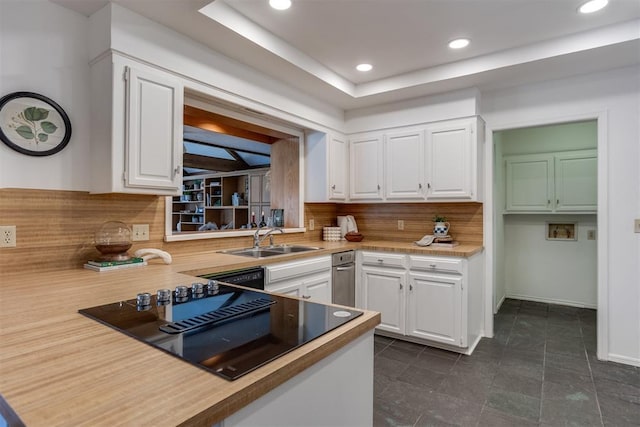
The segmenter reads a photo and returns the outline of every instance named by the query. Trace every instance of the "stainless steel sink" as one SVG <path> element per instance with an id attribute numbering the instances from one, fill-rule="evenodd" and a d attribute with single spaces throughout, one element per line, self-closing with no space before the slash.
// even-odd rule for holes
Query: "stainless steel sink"
<path id="1" fill-rule="evenodd" d="M 273 246 L 268 246 L 256 248 L 246 248 L 218 251 L 222 253 L 257 258 L 261 258 L 287 254 L 297 253 L 318 250 L 322 248 L 297 245 L 275 245 Z"/>

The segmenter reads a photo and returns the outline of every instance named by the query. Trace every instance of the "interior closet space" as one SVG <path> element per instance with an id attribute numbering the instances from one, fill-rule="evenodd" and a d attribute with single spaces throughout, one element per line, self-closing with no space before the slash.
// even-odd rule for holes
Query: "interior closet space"
<path id="1" fill-rule="evenodd" d="M 493 134 L 495 162 L 494 180 L 495 208 L 495 279 L 494 306 L 497 310 L 506 298 L 590 308 L 597 308 L 597 120 L 575 122 L 498 131 Z"/>

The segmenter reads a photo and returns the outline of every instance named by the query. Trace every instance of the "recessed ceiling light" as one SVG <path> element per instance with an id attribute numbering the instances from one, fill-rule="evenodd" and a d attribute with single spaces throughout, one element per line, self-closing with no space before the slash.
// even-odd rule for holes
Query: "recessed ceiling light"
<path id="1" fill-rule="evenodd" d="M 608 0 L 590 0 L 580 6 L 579 11 L 584 14 L 587 14 L 595 12 L 603 8 L 608 4 Z"/>
<path id="2" fill-rule="evenodd" d="M 449 42 L 448 46 L 453 49 L 458 49 L 463 48 L 469 45 L 470 41 L 469 39 L 463 38 L 459 38 L 461 39 L 456 39 Z"/>
<path id="3" fill-rule="evenodd" d="M 367 63 L 364 63 L 357 65 L 356 68 L 358 71 L 365 72 L 372 70 L 372 65 Z"/>
<path id="4" fill-rule="evenodd" d="M 291 0 L 269 0 L 269 3 L 272 8 L 279 10 L 285 10 L 291 7 Z"/>

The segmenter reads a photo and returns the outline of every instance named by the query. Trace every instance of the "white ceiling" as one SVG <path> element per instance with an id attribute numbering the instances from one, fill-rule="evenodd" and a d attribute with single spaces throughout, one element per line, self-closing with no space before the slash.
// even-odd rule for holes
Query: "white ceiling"
<path id="1" fill-rule="evenodd" d="M 341 108 L 350 109 L 475 86 L 481 89 L 489 89 L 597 71 L 640 63 L 640 0 L 610 0 L 608 7 L 591 15 L 577 14 L 577 8 L 584 0 L 294 0 L 293 5 L 287 12 L 270 9 L 265 0 L 116 0 L 118 4 L 175 30 L 225 55 Z M 51 0 L 88 16 L 106 4 L 107 0 Z M 472 41 L 469 47 L 455 52 L 447 48 L 447 42 L 457 37 L 469 37 Z M 359 74 L 354 68 L 360 61 L 374 64 L 374 71 Z"/>

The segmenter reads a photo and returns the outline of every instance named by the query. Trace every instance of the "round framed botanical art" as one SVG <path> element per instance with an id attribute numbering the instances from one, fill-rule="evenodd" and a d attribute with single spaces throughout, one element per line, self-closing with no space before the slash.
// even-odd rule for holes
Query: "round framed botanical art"
<path id="1" fill-rule="evenodd" d="M 71 124 L 69 118 L 62 108 L 54 101 L 42 95 L 29 92 L 14 92 L 0 98 L 0 138 L 9 147 L 23 154 L 34 156 L 46 156 L 54 154 L 62 150 L 69 142 L 71 135 Z"/>

